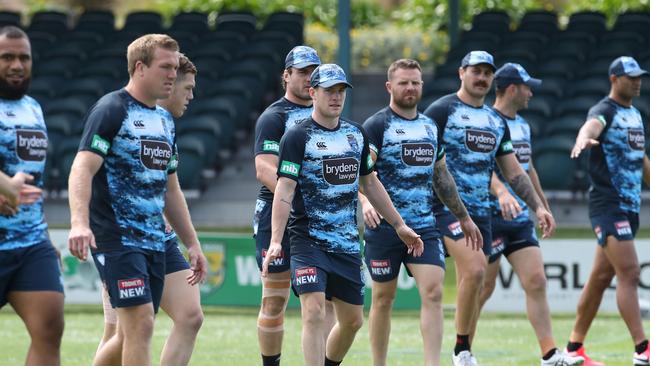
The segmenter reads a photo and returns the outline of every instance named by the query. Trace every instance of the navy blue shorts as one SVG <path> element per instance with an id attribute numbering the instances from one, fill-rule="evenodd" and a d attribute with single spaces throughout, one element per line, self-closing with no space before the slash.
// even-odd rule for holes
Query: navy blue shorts
<path id="1" fill-rule="evenodd" d="M 258 267 L 261 271 L 264 258 L 270 244 L 271 236 L 271 216 L 272 202 L 268 202 L 258 199 L 256 203 L 254 218 L 253 223 L 254 236 L 256 243 L 256 258 Z M 270 263 L 268 270 L 271 273 L 278 273 L 288 271 L 290 268 L 289 257 L 290 259 L 290 246 L 289 233 L 285 230 L 282 243 L 282 251 L 279 257 Z"/>
<path id="2" fill-rule="evenodd" d="M 291 271 L 292 289 L 297 296 L 307 293 L 318 292 L 324 292 L 327 300 L 336 298 L 353 305 L 363 305 L 365 289 L 362 261 L 359 253 L 350 254 L 325 252 L 305 242 L 300 242 L 292 246 L 292 254 L 290 259 Z"/>
<path id="3" fill-rule="evenodd" d="M 639 227 L 639 218 L 638 213 L 619 211 L 601 215 L 595 215 L 590 217 L 591 224 L 597 238 L 599 246 L 605 246 L 607 236 L 613 236 L 619 241 L 625 241 L 634 240 Z"/>
<path id="4" fill-rule="evenodd" d="M 179 247 L 178 242 L 174 239 L 166 241 L 165 246 L 165 274 L 169 274 L 188 269 L 190 269 L 190 265 L 184 257 Z"/>
<path id="5" fill-rule="evenodd" d="M 536 235 L 534 223 L 529 220 L 522 222 L 514 222 L 505 220 L 501 217 L 492 217 L 492 237 L 491 254 L 489 258 L 489 263 L 495 262 L 503 255 L 507 256 L 516 251 L 528 247 L 535 246 L 539 247 L 539 243 Z"/>
<path id="6" fill-rule="evenodd" d="M 7 297 L 9 292 L 18 291 L 52 291 L 64 293 L 63 283 L 59 260 L 56 251 L 51 242 L 48 240 L 35 245 L 13 249 L 5 250 L 0 250 L 0 307 L 4 306 L 8 301 Z"/>
<path id="7" fill-rule="evenodd" d="M 165 269 L 165 253 L 156 251 L 125 246 L 120 250 L 92 254 L 93 258 L 101 278 L 109 294 L 111 305 L 115 308 L 131 307 L 149 303 L 153 303 L 154 311 L 158 311 L 164 285 Z"/>
<path id="8" fill-rule="evenodd" d="M 460 223 L 456 217 L 449 212 L 445 211 L 436 215 L 436 221 L 437 227 L 443 237 L 448 237 L 453 240 L 457 241 L 464 238 L 464 235 L 461 229 Z M 491 252 L 492 235 L 491 218 L 487 217 L 487 218 L 472 217 L 474 223 L 478 226 L 483 238 L 483 251 L 486 256 L 490 256 Z"/>
<path id="9" fill-rule="evenodd" d="M 445 257 L 443 245 L 438 230 L 434 228 L 429 228 L 414 230 L 420 235 L 424 245 L 424 251 L 421 257 L 415 257 L 411 254 L 408 254 L 406 245 L 402 242 L 394 229 L 384 221 L 382 220 L 381 224 L 375 229 L 366 228 L 364 235 L 365 244 L 364 249 L 364 256 L 366 265 L 373 281 L 380 282 L 387 282 L 396 278 L 399 274 L 401 263 L 424 264 L 437 265 L 445 270 Z M 405 265 L 408 276 L 413 276 Z"/>

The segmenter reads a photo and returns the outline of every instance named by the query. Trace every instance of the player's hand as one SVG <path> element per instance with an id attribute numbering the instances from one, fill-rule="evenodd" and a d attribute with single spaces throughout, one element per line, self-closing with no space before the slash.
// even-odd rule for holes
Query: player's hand
<path id="1" fill-rule="evenodd" d="M 506 220 L 511 220 L 517 217 L 523 211 L 517 200 L 510 192 L 505 189 L 498 195 L 498 201 L 502 216 Z"/>
<path id="2" fill-rule="evenodd" d="M 403 224 L 395 228 L 396 231 L 401 240 L 404 242 L 408 249 L 407 252 L 415 257 L 421 256 L 424 250 L 424 245 L 422 241 L 420 236 L 413 230 L 405 224 Z"/>
<path id="3" fill-rule="evenodd" d="M 369 202 L 362 201 L 362 208 L 363 218 L 366 225 L 370 228 L 376 228 L 380 224 L 382 217 Z"/>
<path id="4" fill-rule="evenodd" d="M 208 263 L 206 258 L 202 251 L 200 244 L 198 244 L 188 248 L 188 255 L 192 274 L 187 277 L 188 284 L 193 285 L 204 282 L 207 276 L 208 268 Z"/>
<path id="5" fill-rule="evenodd" d="M 468 215 L 467 217 L 459 221 L 461 229 L 465 237 L 466 246 L 470 247 L 474 250 L 479 251 L 483 246 L 483 240 L 482 235 L 478 227 Z"/>
<path id="6" fill-rule="evenodd" d="M 556 224 L 552 214 L 543 207 L 539 207 L 536 212 L 537 219 L 539 224 L 542 231 L 542 238 L 548 238 L 554 234 L 556 228 Z"/>
<path id="7" fill-rule="evenodd" d="M 6 197 L 2 195 L 0 195 L 0 215 L 5 216 L 12 216 L 16 214 L 17 212 L 17 208 L 10 202 L 9 198 Z"/>
<path id="8" fill-rule="evenodd" d="M 18 205 L 25 204 L 31 204 L 37 201 L 42 195 L 42 189 L 30 184 L 23 184 L 20 190 L 18 197 Z"/>
<path id="9" fill-rule="evenodd" d="M 94 235 L 88 226 L 73 226 L 70 231 L 69 236 L 68 242 L 69 248 L 70 253 L 81 260 L 87 260 L 88 252 L 90 246 L 94 249 L 97 248 Z"/>
<path id="10" fill-rule="evenodd" d="M 268 273 L 268 267 L 270 263 L 281 255 L 282 249 L 281 243 L 277 242 L 271 242 L 264 258 L 262 265 L 262 271 L 261 276 L 266 277 Z"/>
<path id="11" fill-rule="evenodd" d="M 579 136 L 571 152 L 571 158 L 574 159 L 578 158 L 582 151 L 593 147 L 599 145 L 599 143 L 596 139 L 588 138 L 581 138 Z"/>

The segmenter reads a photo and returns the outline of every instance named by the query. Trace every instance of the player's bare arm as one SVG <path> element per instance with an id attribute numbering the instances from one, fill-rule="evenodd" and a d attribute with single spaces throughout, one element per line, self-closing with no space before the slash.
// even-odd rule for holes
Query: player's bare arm
<path id="1" fill-rule="evenodd" d="M 551 212 L 550 206 L 541 186 L 541 181 L 540 183 L 539 177 L 535 168 L 534 167 L 532 159 L 529 162 L 529 167 L 528 172 L 529 176 L 537 194 L 542 202 L 545 208 L 550 212 Z"/>
<path id="2" fill-rule="evenodd" d="M 643 163 L 642 178 L 646 185 L 650 185 L 650 159 L 647 155 L 644 155 Z"/>
<path id="3" fill-rule="evenodd" d="M 256 176 L 257 180 L 265 186 L 272 192 L 274 192 L 278 181 L 277 176 L 278 160 L 278 156 L 271 154 L 260 154 L 255 157 L 255 162 Z"/>
<path id="4" fill-rule="evenodd" d="M 499 178 L 497 174 L 493 171 L 490 184 L 490 193 L 496 197 L 497 197 L 502 216 L 506 220 L 511 220 L 515 218 L 520 214 L 522 210 L 516 198 L 511 195 L 507 187 Z"/>
<path id="5" fill-rule="evenodd" d="M 604 120 L 600 120 L 595 118 L 593 118 L 586 121 L 579 131 L 575 144 L 571 152 L 571 158 L 578 158 L 583 150 L 590 148 L 599 144 L 597 139 L 605 128 L 605 124 Z"/>
<path id="6" fill-rule="evenodd" d="M 545 207 L 537 194 L 529 176 L 523 169 L 516 159 L 515 154 L 508 154 L 497 157 L 497 163 L 501 171 L 513 190 L 530 208 L 536 215 L 543 233 L 544 238 L 550 237 L 555 230 L 556 225 L 554 219 L 549 211 Z"/>
<path id="7" fill-rule="evenodd" d="M 476 250 L 480 250 L 483 244 L 483 240 L 480 231 L 469 215 L 464 204 L 458 194 L 456 185 L 452 176 L 449 172 L 446 166 L 446 161 L 444 157 L 434 164 L 433 187 L 438 197 L 459 221 L 466 240 L 466 244 Z"/>
<path id="8" fill-rule="evenodd" d="M 363 217 L 365 224 L 372 228 L 376 228 L 380 223 L 382 218 L 380 214 L 376 211 L 370 202 L 367 198 L 363 193 L 359 192 L 358 196 L 361 205 Z M 376 162 L 377 156 L 375 152 L 371 150 L 370 155 L 373 162 Z M 374 171 L 372 174 L 376 174 Z"/>
<path id="9" fill-rule="evenodd" d="M 360 177 L 360 188 L 373 206 L 379 213 L 396 231 L 401 240 L 407 245 L 409 254 L 410 253 L 417 257 L 421 255 L 423 251 L 423 243 L 419 235 L 406 225 L 401 217 L 393 205 L 391 200 L 383 185 L 376 176 L 375 174 L 369 174 Z"/>
<path id="10" fill-rule="evenodd" d="M 187 278 L 189 285 L 194 285 L 205 280 L 207 273 L 207 260 L 203 253 L 195 230 L 192 224 L 188 207 L 179 183 L 177 173 L 169 174 L 167 185 L 164 214 L 183 244 L 188 249 L 188 253 L 190 264 L 190 268 L 193 273 Z"/>
<path id="11" fill-rule="evenodd" d="M 92 180 L 95 175 L 103 163 L 103 158 L 95 153 L 84 151 L 79 151 L 76 156 L 71 168 L 68 185 L 71 220 L 71 228 L 68 243 L 71 254 L 82 260 L 86 260 L 88 253 L 88 247 L 96 248 L 95 238 L 89 226 L 89 206 L 91 195 Z"/>
<path id="12" fill-rule="evenodd" d="M 279 256 L 282 250 L 281 244 L 289 216 L 297 182 L 288 178 L 280 177 L 275 188 L 272 210 L 272 220 L 271 226 L 272 228 L 270 244 L 262 266 L 262 276 L 265 277 L 268 272 L 268 267 L 269 263 Z"/>

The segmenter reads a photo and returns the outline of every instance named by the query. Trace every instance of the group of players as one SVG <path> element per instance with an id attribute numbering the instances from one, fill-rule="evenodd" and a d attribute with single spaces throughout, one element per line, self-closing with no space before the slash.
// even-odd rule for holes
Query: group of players
<path id="1" fill-rule="evenodd" d="M 421 299 L 420 319 L 425 365 L 439 365 L 442 339 L 442 288 L 446 255 L 455 258 L 457 274 L 456 343 L 452 355 L 452 365 L 478 365 L 471 349 L 480 312 L 493 289 L 502 253 L 513 266 L 526 291 L 528 315 L 539 342 L 542 365 L 603 365 L 587 357 L 583 344 L 605 290 L 617 275 L 617 305 L 634 341 L 633 365 L 650 365 L 650 349 L 641 323 L 637 292 L 639 268 L 633 241 L 638 225 L 641 180 L 650 181 L 650 160 L 646 157 L 642 118 L 631 102 L 640 92 L 641 76 L 647 73 L 630 57 L 616 58 L 609 69 L 610 94 L 591 109 L 570 156 L 575 158 L 591 147 L 589 171 L 592 183 L 589 200 L 590 216 L 599 244 L 594 265 L 578 305 L 576 322 L 565 351 L 559 350 L 553 340 L 542 257 L 531 216 L 535 215 L 545 238 L 553 235 L 555 224 L 532 163 L 529 126 L 517 112 L 526 108 L 533 89 L 541 84 L 517 64 L 507 63 L 498 69 L 487 51 L 471 51 L 459 66 L 460 90 L 434 102 L 424 113 L 417 112 L 423 85 L 421 69 L 416 61 L 401 58 L 389 66 L 386 85 L 391 102 L 361 125 L 341 118 L 347 89 L 352 87 L 340 66 L 322 63 L 314 49 L 300 45 L 287 54 L 282 80 L 286 95 L 262 113 L 255 127 L 255 167 L 262 186 L 255 208 L 254 230 L 263 287 L 258 323 L 258 336 L 263 365 L 280 365 L 284 316 L 291 289 L 301 298 L 302 348 L 306 365 L 340 365 L 363 322 L 364 262 L 373 280 L 369 326 L 373 365 L 386 365 L 391 311 L 401 264 L 415 279 Z M 182 115 L 193 96 L 196 68 L 180 51 L 178 43 L 167 35 L 144 35 L 127 48 L 129 83 L 123 88 L 106 95 L 93 105 L 85 118 L 83 137 L 68 180 L 71 216 L 70 253 L 85 261 L 90 251 L 104 285 L 105 332 L 94 359 L 94 365 L 150 365 L 154 317 L 160 305 L 175 322 L 161 356 L 162 365 L 187 365 L 203 318 L 197 285 L 206 277 L 207 266 L 175 171 L 178 165 L 174 120 Z M 31 337 L 26 365 L 59 365 L 63 323 L 63 291 L 58 254 L 49 240 L 43 214 L 41 191 L 48 140 L 42 112 L 38 102 L 26 95 L 31 77 L 31 49 L 27 35 L 16 27 L 0 27 L 0 236 L 0 307 L 9 302 L 23 320 Z M 365 249 L 362 259 L 356 220 L 358 201 L 363 209 Z M 491 108 L 483 103 L 494 81 L 497 99 Z M 176 237 L 187 247 L 189 263 L 181 256 Z"/>

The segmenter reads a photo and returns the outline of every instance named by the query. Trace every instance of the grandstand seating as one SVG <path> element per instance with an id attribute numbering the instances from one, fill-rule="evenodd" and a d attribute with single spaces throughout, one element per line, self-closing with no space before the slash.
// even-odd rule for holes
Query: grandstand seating
<path id="1" fill-rule="evenodd" d="M 607 75 L 608 68 L 613 59 L 622 55 L 634 56 L 644 68 L 650 67 L 650 35 L 650 12 L 627 12 L 619 15 L 612 28 L 608 29 L 606 16 L 600 12 L 586 11 L 572 14 L 565 29 L 559 29 L 557 14 L 546 11 L 531 11 L 525 14 L 517 26 L 505 12 L 490 11 L 475 15 L 471 29 L 463 32 L 458 43 L 450 50 L 444 63 L 436 67 L 433 79 L 425 83 L 422 109 L 441 96 L 456 91 L 459 86 L 457 71 L 463 56 L 470 50 L 482 49 L 492 53 L 498 66 L 508 61 L 520 63 L 534 76 L 543 80 L 542 86 L 536 89 L 527 110 L 520 112 L 530 123 L 534 141 L 535 153 L 536 166 L 544 186 L 550 189 L 582 189 L 586 187 L 585 180 L 584 163 L 569 160 L 568 154 L 579 129 L 584 122 L 588 109 L 607 94 L 610 87 Z M 645 98 L 636 98 L 635 103 L 645 120 L 650 119 L 650 105 Z M 643 82 L 642 95 L 650 94 L 650 82 Z M 486 100 L 495 99 L 492 93 Z"/>
<path id="2" fill-rule="evenodd" d="M 190 105 L 186 116 L 177 122 L 177 134 L 180 153 L 179 178 L 184 189 L 202 189 L 204 172 L 221 168 L 224 164 L 223 158 L 238 148 L 240 139 L 251 133 L 255 120 L 264 107 L 280 94 L 279 76 L 283 68 L 284 55 L 293 47 L 303 41 L 303 14 L 282 12 L 271 15 L 263 25 L 253 14 L 245 12 L 221 12 L 212 26 L 206 13 L 186 12 L 176 14 L 168 27 L 159 13 L 144 11 L 128 13 L 123 28 L 115 29 L 115 15 L 108 11 L 87 11 L 75 19 L 63 12 L 44 11 L 35 13 L 24 28 L 31 38 L 34 61 L 33 79 L 30 94 L 42 104 L 51 141 L 46 174 L 46 188 L 53 190 L 65 189 L 68 173 L 83 129 L 82 120 L 89 107 L 104 94 L 124 86 L 128 79 L 126 56 L 126 48 L 131 41 L 145 33 L 168 33 L 178 41 L 182 51 L 194 61 L 199 71 L 195 93 L 198 98 Z M 0 25 L 21 25 L 21 14 L 0 11 Z"/>

